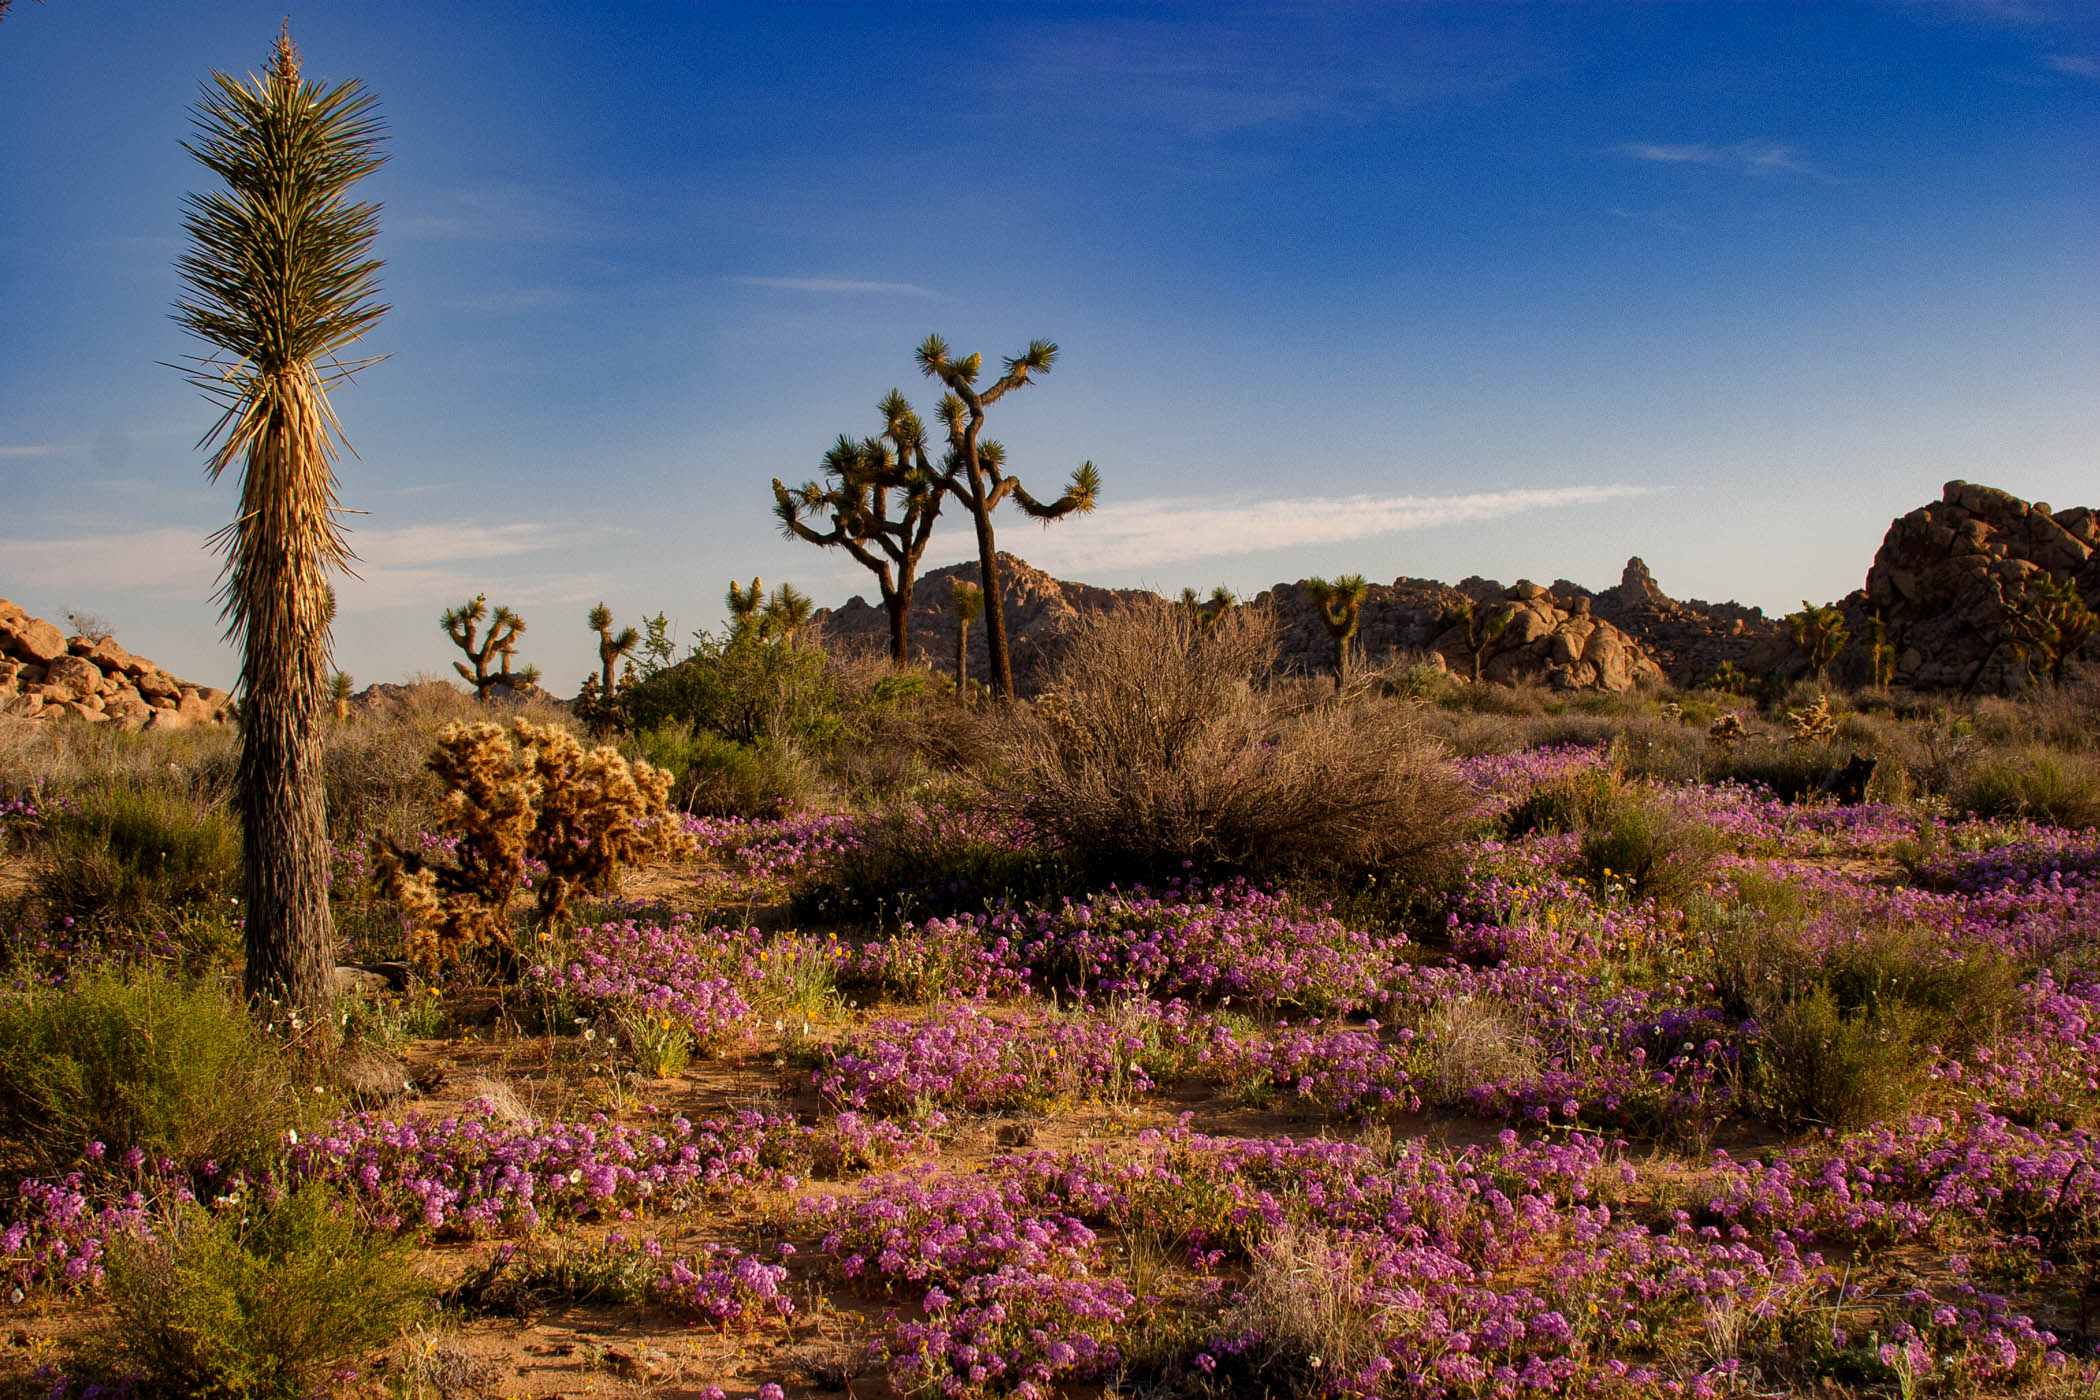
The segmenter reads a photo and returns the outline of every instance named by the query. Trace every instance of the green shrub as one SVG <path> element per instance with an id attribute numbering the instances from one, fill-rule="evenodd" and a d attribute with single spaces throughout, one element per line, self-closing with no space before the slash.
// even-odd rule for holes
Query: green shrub
<path id="1" fill-rule="evenodd" d="M 201 803 L 187 794 L 145 787 L 100 789 L 82 796 L 76 810 L 53 823 L 52 840 L 37 870 L 36 890 L 52 914 L 100 927 L 167 921 L 189 907 L 228 907 L 239 889 L 241 840 L 237 821 L 222 807 Z"/>
<path id="2" fill-rule="evenodd" d="M 152 1239 L 133 1238 L 111 1247 L 107 1265 L 112 1314 L 91 1355 L 109 1375 L 132 1377 L 147 1394 L 234 1400 L 301 1400 L 319 1390 L 330 1368 L 396 1339 L 421 1294 L 404 1241 L 374 1229 L 320 1187 L 309 1185 L 269 1200 L 251 1199 L 216 1211 L 192 1204 L 171 1213 Z"/>
<path id="3" fill-rule="evenodd" d="M 132 1148 L 188 1166 L 212 1158 L 225 1167 L 255 1169 L 267 1163 L 298 1110 L 284 1055 L 231 997 L 208 985 L 186 985 L 160 977 L 104 972 L 64 989 L 43 988 L 0 998 L 0 1161 L 11 1174 L 49 1175 L 74 1169 L 92 1142 L 102 1142 L 113 1161 Z"/>
<path id="4" fill-rule="evenodd" d="M 1958 806 L 1985 818 L 2021 817 L 2056 826 L 2086 828 L 2100 825 L 2100 765 L 2088 756 L 2031 749 L 2010 757 L 1993 756 L 1976 763 L 1959 783 L 1955 801 Z"/>
<path id="5" fill-rule="evenodd" d="M 719 637 L 702 632 L 687 659 L 641 678 L 628 690 L 625 699 L 630 727 L 640 732 L 676 723 L 749 747 L 764 739 L 791 740 L 815 752 L 826 752 L 839 735 L 843 722 L 839 681 L 824 652 L 788 638 L 763 636 L 754 628 Z"/>
<path id="6" fill-rule="evenodd" d="M 1068 855 L 1034 843 L 1012 841 L 980 815 L 906 803 L 869 814 L 860 825 L 858 847 L 836 855 L 824 880 L 796 894 L 793 913 L 803 919 L 848 919 L 880 922 L 982 911 L 999 903 L 1039 903 L 1083 892 L 1083 882 Z"/>
<path id="7" fill-rule="evenodd" d="M 1586 828 L 1576 858 L 1576 870 L 1598 890 L 1615 884 L 1634 897 L 1679 905 L 1696 890 L 1711 869 L 1720 844 L 1719 838 L 1704 822 L 1673 809 L 1649 788 L 1632 784 L 1621 789 L 1605 813 Z"/>
<path id="8" fill-rule="evenodd" d="M 668 722 L 634 735 L 629 745 L 642 759 L 672 775 L 670 806 L 707 815 L 768 816 L 813 804 L 821 785 L 813 768 L 792 743 L 766 738 L 748 744 L 682 723 Z"/>
<path id="9" fill-rule="evenodd" d="M 1623 786 L 1618 774 L 1606 765 L 1581 769 L 1544 782 L 1516 802 L 1503 817 L 1504 834 L 1513 839 L 1535 832 L 1577 832 L 1607 820 Z"/>
<path id="10" fill-rule="evenodd" d="M 1752 1049 L 1747 1074 L 1750 1097 L 1768 1119 L 1786 1129 L 1810 1125 L 1851 1129 L 1901 1115 L 1921 1091 L 1929 1058 L 1917 1029 L 1917 1014 L 1899 1004 L 1845 1011 L 1828 985 L 1819 984 L 1772 1007 L 1759 1022 L 1761 1034 Z"/>

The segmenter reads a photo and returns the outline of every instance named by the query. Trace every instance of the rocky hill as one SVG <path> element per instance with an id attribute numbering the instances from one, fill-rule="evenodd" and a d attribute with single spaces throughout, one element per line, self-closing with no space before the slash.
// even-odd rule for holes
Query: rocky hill
<path id="1" fill-rule="evenodd" d="M 1861 589 L 1840 602 L 1854 640 L 1833 669 L 1843 679 L 1859 684 L 1872 677 L 1862 639 L 1871 619 L 1879 615 L 1894 651 L 1894 684 L 1907 689 L 2016 694 L 2029 685 L 2029 668 L 2016 649 L 2016 616 L 2034 583 L 2072 584 L 2089 608 L 2100 609 L 2100 515 L 2086 506 L 2055 511 L 2045 502 L 2030 503 L 2001 490 L 1957 480 L 1946 483 L 1941 498 L 1893 521 Z M 2086 661 L 2100 663 L 2100 638 L 2081 652 Z"/>
<path id="2" fill-rule="evenodd" d="M 32 616 L 8 600 L 0 598 L 0 714 L 38 720 L 70 716 L 92 723 L 111 723 L 125 729 L 168 729 L 221 721 L 227 716 L 231 696 L 225 691 L 180 680 L 112 640 L 66 635 L 54 624 Z"/>

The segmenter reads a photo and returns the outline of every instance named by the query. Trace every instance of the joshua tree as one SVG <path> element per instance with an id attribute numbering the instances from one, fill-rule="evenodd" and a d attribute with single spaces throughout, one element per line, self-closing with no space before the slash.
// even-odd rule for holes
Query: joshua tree
<path id="1" fill-rule="evenodd" d="M 1363 576 L 1354 574 L 1340 577 L 1331 582 L 1322 577 L 1311 578 L 1301 586 L 1317 610 L 1324 626 L 1335 644 L 1336 666 L 1335 688 L 1340 691 L 1346 684 L 1353 641 L 1359 633 L 1361 608 L 1367 594 L 1368 585 Z"/>
<path id="2" fill-rule="evenodd" d="M 613 617 L 607 605 L 602 602 L 587 614 L 587 624 L 598 636 L 598 650 L 601 666 L 601 695 L 609 701 L 615 694 L 615 664 L 640 643 L 641 635 L 636 628 L 629 626 L 616 635 L 611 630 Z"/>
<path id="3" fill-rule="evenodd" d="M 776 513 L 786 534 L 823 547 L 840 546 L 876 576 L 890 624 L 892 662 L 901 666 L 908 662 L 908 617 L 917 567 L 939 512 L 943 492 L 928 461 L 924 426 L 901 391 L 893 390 L 877 406 L 885 422 L 881 435 L 856 441 L 843 434 L 823 459 L 825 479 L 790 490 L 777 477 L 772 481 Z M 829 520 L 828 531 L 805 522 Z"/>
<path id="4" fill-rule="evenodd" d="M 1877 613 L 1869 624 L 1868 650 L 1873 682 L 1876 688 L 1885 693 L 1892 687 L 1897 661 L 1897 648 L 1889 641 L 1886 625 Z"/>
<path id="5" fill-rule="evenodd" d="M 1095 509 L 1100 475 L 1091 460 L 1076 469 L 1064 494 L 1048 504 L 1037 501 L 1006 468 L 1002 446 L 981 436 L 986 409 L 1006 394 L 1033 382 L 1031 376 L 1050 372 L 1059 350 L 1053 342 L 1033 341 L 1021 355 L 1004 361 L 1005 373 L 986 387 L 977 386 L 983 358 L 976 354 L 957 360 L 942 337 L 930 334 L 915 353 L 922 372 L 947 387 L 936 413 L 947 431 L 949 447 L 937 474 L 938 485 L 971 516 L 977 537 L 992 690 L 1004 701 L 1016 693 L 1004 621 L 992 513 L 1009 495 L 1029 516 L 1045 522 Z"/>
<path id="6" fill-rule="evenodd" d="M 1446 626 L 1463 627 L 1467 647 L 1472 660 L 1471 679 L 1476 685 L 1482 681 L 1486 654 L 1507 628 L 1515 616 L 1515 607 L 1508 605 L 1487 612 L 1467 600 L 1450 609 L 1445 616 Z"/>
<path id="7" fill-rule="evenodd" d="M 498 605 L 490 616 L 484 594 L 441 615 L 441 627 L 472 663 L 454 662 L 455 670 L 474 687 L 478 701 L 487 704 L 492 690 L 497 686 L 514 687 L 536 683 L 540 673 L 535 665 L 516 672 L 512 670 L 518 637 L 527 629 L 523 619 L 506 606 Z M 485 636 L 478 635 L 478 626 L 486 618 L 490 626 Z M 500 669 L 492 674 L 489 665 L 500 660 Z"/>
<path id="8" fill-rule="evenodd" d="M 956 663 L 956 689 L 959 697 L 966 692 L 968 660 L 967 634 L 970 624 L 983 613 L 983 595 L 979 586 L 959 579 L 952 582 L 950 596 L 957 618 Z"/>
<path id="9" fill-rule="evenodd" d="M 1200 636 L 1208 638 L 1238 601 L 1231 591 L 1219 584 L 1207 599 L 1200 598 L 1193 587 L 1185 587 L 1180 594 L 1179 604 L 1196 624 Z"/>
<path id="10" fill-rule="evenodd" d="M 174 309 L 177 323 L 214 348 L 189 374 L 222 411 L 202 444 L 212 448 L 206 472 L 215 481 L 230 464 L 240 463 L 239 513 L 212 540 L 226 556 L 220 596 L 228 634 L 242 641 L 242 743 L 237 772 L 243 830 L 247 994 L 257 1005 L 277 1000 L 321 1036 L 333 1025 L 325 811 L 319 738 L 328 684 L 330 571 L 352 558 L 339 523 L 333 462 L 341 439 L 328 391 L 360 366 L 336 359 L 387 311 L 376 299 L 379 262 L 368 255 L 377 227 L 378 205 L 349 200 L 350 188 L 382 162 L 374 98 L 354 79 L 332 86 L 301 80 L 299 56 L 286 29 L 261 78 L 212 73 L 196 109 L 190 151 L 225 187 L 184 199 L 188 249 L 175 264 L 185 291 Z"/>
<path id="11" fill-rule="evenodd" d="M 353 678 L 347 673 L 337 670 L 332 676 L 330 693 L 331 707 L 334 718 L 339 722 L 347 720 L 349 703 L 354 687 Z"/>
<path id="12" fill-rule="evenodd" d="M 768 597 L 759 578 L 754 577 L 747 589 L 732 580 L 725 598 L 731 617 L 731 640 L 751 639 L 762 641 L 779 640 L 791 644 L 800 628 L 808 622 L 813 613 L 813 604 L 809 597 L 791 584 L 783 584 Z"/>
<path id="13" fill-rule="evenodd" d="M 1811 670 L 1819 679 L 1824 677 L 1830 662 L 1842 649 L 1849 636 L 1841 611 L 1835 605 L 1815 606 L 1804 600 L 1802 610 L 1786 617 L 1791 637 L 1807 658 Z"/>
<path id="14" fill-rule="evenodd" d="M 2052 684 L 2061 685 L 2067 665 L 2100 630 L 2100 620 L 2085 603 L 2074 582 L 2037 574 L 2024 580 L 2017 591 L 2007 596 L 2007 620 L 2011 633 L 2011 646 L 2027 667 L 2031 679 L 2037 683 L 2045 674 Z"/>

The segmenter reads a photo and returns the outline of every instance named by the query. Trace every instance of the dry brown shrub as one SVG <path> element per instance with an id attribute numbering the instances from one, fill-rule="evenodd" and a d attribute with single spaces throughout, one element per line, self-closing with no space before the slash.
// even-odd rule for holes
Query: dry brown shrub
<path id="1" fill-rule="evenodd" d="M 1412 881 L 1455 839 L 1474 805 L 1438 747 L 1422 733 L 1410 704 L 1358 690 L 1320 699 L 1267 683 L 1275 652 L 1275 624 L 1264 611 L 1237 608 L 1204 636 L 1183 610 L 1160 602 L 1085 617 L 1073 628 L 1047 691 L 1031 712 L 1016 713 L 1005 735 L 1005 777 L 991 800 L 1024 816 L 1095 873 L 1162 874 L 1189 862 L 1199 869 L 1271 876 L 1304 873 Z"/>

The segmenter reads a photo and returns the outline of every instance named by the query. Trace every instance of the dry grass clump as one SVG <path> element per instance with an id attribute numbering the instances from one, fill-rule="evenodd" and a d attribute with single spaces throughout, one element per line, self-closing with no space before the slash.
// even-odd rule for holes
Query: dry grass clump
<path id="1" fill-rule="evenodd" d="M 993 800 L 1008 805 L 1095 873 L 1149 875 L 1178 872 L 1182 865 L 1261 876 L 1302 873 L 1411 880 L 1457 837 L 1474 804 L 1406 703 L 1359 692 L 1318 703 L 1266 683 L 1276 647 L 1273 621 L 1257 609 L 1235 610 L 1205 635 L 1182 610 L 1163 605 L 1130 607 L 1084 619 L 1076 626 L 1045 695 L 1032 714 L 1017 715 L 1005 738 L 1006 780 Z"/>

